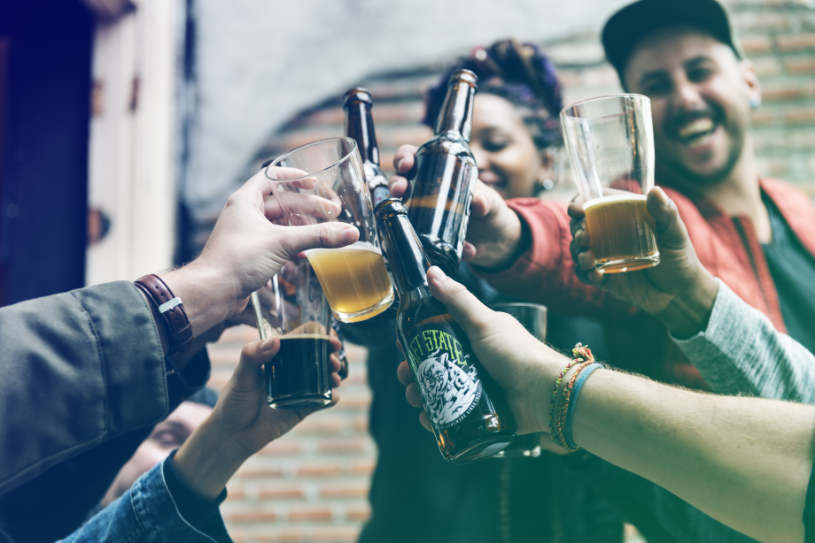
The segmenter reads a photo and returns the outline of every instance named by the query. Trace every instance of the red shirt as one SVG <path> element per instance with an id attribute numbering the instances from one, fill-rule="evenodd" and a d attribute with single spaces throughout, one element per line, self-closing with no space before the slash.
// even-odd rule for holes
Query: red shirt
<path id="1" fill-rule="evenodd" d="M 701 377 L 667 338 L 667 333 L 654 319 L 621 304 L 608 294 L 577 279 L 569 249 L 571 238 L 566 205 L 533 198 L 509 200 L 510 206 L 528 226 L 532 239 L 531 248 L 505 270 L 480 274 L 501 291 L 511 295 L 544 303 L 559 311 L 589 314 L 600 317 L 607 324 L 607 338 L 612 354 L 611 363 L 648 374 L 653 377 L 690 386 L 706 387 Z M 703 265 L 749 304 L 767 315 L 779 331 L 785 331 L 777 293 L 763 251 L 751 222 L 747 217 L 730 217 L 714 204 L 702 199 L 693 199 L 674 189 L 662 187 L 675 203 L 699 258 Z M 791 185 L 777 180 L 760 179 L 761 189 L 775 204 L 802 245 L 810 254 L 815 255 L 815 208 L 806 194 Z"/>

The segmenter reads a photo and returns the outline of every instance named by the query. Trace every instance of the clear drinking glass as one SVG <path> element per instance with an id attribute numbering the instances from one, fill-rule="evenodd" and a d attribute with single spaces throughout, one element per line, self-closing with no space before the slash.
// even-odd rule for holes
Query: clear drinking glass
<path id="1" fill-rule="evenodd" d="M 261 288 L 252 294 L 251 299 L 261 340 L 280 337 L 280 348 L 277 354 L 265 364 L 268 404 L 274 408 L 287 408 L 324 407 L 333 403 L 331 380 L 331 330 L 332 316 L 319 282 L 308 261 L 304 257 L 289 262 Z"/>
<path id="2" fill-rule="evenodd" d="M 273 223 L 289 225 L 300 225 L 339 220 L 355 225 L 360 233 L 359 241 L 349 246 L 337 249 L 312 249 L 304 252 L 316 273 L 334 315 L 340 322 L 356 322 L 368 319 L 386 310 L 393 303 L 394 295 L 378 241 L 370 195 L 366 185 L 362 164 L 355 141 L 351 138 L 343 137 L 315 141 L 292 150 L 275 159 L 266 169 L 266 176 L 273 181 L 272 200 L 277 209 L 271 214 Z"/>
<path id="3" fill-rule="evenodd" d="M 494 310 L 508 313 L 521 323 L 531 334 L 541 341 L 545 341 L 547 326 L 547 309 L 543 305 L 531 303 L 500 303 L 489 306 Z M 540 436 L 536 433 L 515 436 L 510 444 L 504 449 L 492 456 L 495 458 L 536 458 L 541 455 Z"/>
<path id="4" fill-rule="evenodd" d="M 576 184 L 584 205 L 586 226 L 597 269 L 603 273 L 620 273 L 656 266 L 659 262 L 659 253 L 656 243 L 653 220 L 646 208 L 646 194 L 654 185 L 654 147 L 650 100 L 645 96 L 634 94 L 619 94 L 590 99 L 565 107 L 560 115 L 565 144 L 571 162 Z"/>

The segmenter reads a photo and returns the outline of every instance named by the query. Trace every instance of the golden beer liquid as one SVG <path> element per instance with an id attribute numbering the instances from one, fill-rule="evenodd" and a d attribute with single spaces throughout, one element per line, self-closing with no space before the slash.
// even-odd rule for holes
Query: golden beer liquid
<path id="1" fill-rule="evenodd" d="M 645 196 L 633 194 L 607 196 L 588 202 L 584 207 L 587 232 L 590 237 L 590 245 L 595 257 L 595 264 L 602 273 L 620 273 L 652 267 L 659 263 L 659 254 L 654 232 L 654 222 L 647 210 Z"/>
<path id="2" fill-rule="evenodd" d="M 304 252 L 317 276 L 330 307 L 341 322 L 355 322 L 368 319 L 386 310 L 392 304 L 393 294 L 391 283 L 382 255 L 372 244 L 365 242 L 357 242 L 347 247 L 336 249 L 312 249 Z"/>

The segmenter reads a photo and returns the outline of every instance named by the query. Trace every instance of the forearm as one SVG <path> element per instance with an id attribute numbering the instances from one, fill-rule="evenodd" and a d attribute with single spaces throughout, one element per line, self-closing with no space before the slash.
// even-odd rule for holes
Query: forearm
<path id="1" fill-rule="evenodd" d="M 155 323 L 139 291 L 131 283 L 122 281 L 32 300 L 0 309 L 0 342 L 7 365 L 0 389 L 0 410 L 5 414 L 0 440 L 4 445 L 0 451 L 0 493 L 35 477 L 52 465 L 122 433 L 154 423 L 169 412 L 169 403 L 164 358 Z M 48 393 L 44 392 L 43 384 L 48 384 Z"/>
<path id="2" fill-rule="evenodd" d="M 219 495 L 231 477 L 251 453 L 247 451 L 242 451 L 230 440 L 223 438 L 223 434 L 213 425 L 217 424 L 210 417 L 199 427 L 181 447 L 173 459 L 175 470 L 182 482 L 192 490 L 204 497 L 213 499 Z"/>
<path id="3" fill-rule="evenodd" d="M 581 283 L 577 276 L 569 247 L 571 240 L 568 217 L 565 205 L 529 198 L 508 201 L 508 204 L 521 220 L 529 234 L 528 246 L 500 269 L 488 269 L 482 266 L 474 268 L 478 275 L 504 294 L 515 298 L 542 303 L 565 314 L 579 313 L 588 316 L 608 317 L 609 311 L 626 311 L 628 307 L 594 286 Z"/>
<path id="4" fill-rule="evenodd" d="M 639 474 L 666 488 L 713 517 L 762 541 L 801 541 L 803 534 L 801 517 L 813 456 L 812 432 L 815 427 L 815 409 L 808 406 L 747 398 L 725 397 L 686 391 L 610 370 L 599 370 L 589 378 L 582 390 L 574 412 L 573 433 L 575 441 L 585 449 L 619 466 Z"/>
<path id="5" fill-rule="evenodd" d="M 199 261 L 194 261 L 186 266 L 160 275 L 177 297 L 181 298 L 186 313 L 191 325 L 193 339 L 197 338 L 214 327 L 221 324 L 228 318 L 238 313 L 241 308 L 237 299 L 236 288 L 232 283 L 235 279 L 227 277 Z"/>
<path id="6" fill-rule="evenodd" d="M 731 394 L 742 394 L 812 403 L 815 399 L 815 356 L 787 335 L 780 333 L 764 315 L 744 302 L 726 286 L 721 284 L 709 321 L 705 329 L 690 338 L 676 341 L 683 352 L 696 367 L 715 392 Z"/>
<path id="7" fill-rule="evenodd" d="M 680 294 L 675 296 L 665 309 L 656 316 L 660 319 L 674 337 L 679 338 L 687 338 L 706 328 L 717 294 L 719 284 L 714 277 L 705 270 L 701 269 L 697 279 L 691 282 L 691 286 L 681 290 Z"/>

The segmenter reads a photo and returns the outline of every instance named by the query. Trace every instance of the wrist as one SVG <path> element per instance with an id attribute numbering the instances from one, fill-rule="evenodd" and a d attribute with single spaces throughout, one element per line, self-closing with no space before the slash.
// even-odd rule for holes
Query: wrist
<path id="1" fill-rule="evenodd" d="M 212 267 L 197 260 L 183 267 L 160 275 L 176 296 L 181 299 L 192 329 L 192 337 L 196 338 L 238 312 L 240 304 L 236 294 L 232 292 L 231 281 Z"/>
<path id="2" fill-rule="evenodd" d="M 674 338 L 688 338 L 705 330 L 718 292 L 718 284 L 715 278 L 704 269 L 688 289 L 683 289 L 681 296 L 675 296 L 664 310 L 657 315 Z"/>
<path id="3" fill-rule="evenodd" d="M 501 211 L 501 219 L 497 223 L 496 233 L 489 234 L 497 236 L 497 241 L 483 243 L 477 246 L 477 252 L 473 261 L 475 265 L 488 270 L 496 270 L 509 267 L 520 255 L 528 249 L 531 243 L 531 235 L 527 226 L 511 208 L 504 206 Z"/>
<path id="4" fill-rule="evenodd" d="M 553 386 L 560 370 L 569 363 L 570 359 L 563 355 L 547 348 L 540 353 L 534 365 L 538 369 L 536 377 L 531 379 L 532 389 L 528 403 L 532 409 L 531 416 L 531 431 L 548 434 L 550 431 L 549 424 L 552 401 Z"/>
<path id="5" fill-rule="evenodd" d="M 245 460 L 246 456 L 237 452 L 229 444 L 229 440 L 223 439 L 217 428 L 217 424 L 210 417 L 181 445 L 173 459 L 175 470 L 180 480 L 191 490 L 209 499 L 215 499 L 222 491 L 231 477 Z"/>

